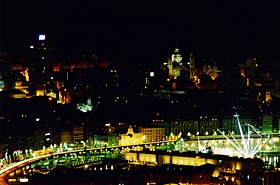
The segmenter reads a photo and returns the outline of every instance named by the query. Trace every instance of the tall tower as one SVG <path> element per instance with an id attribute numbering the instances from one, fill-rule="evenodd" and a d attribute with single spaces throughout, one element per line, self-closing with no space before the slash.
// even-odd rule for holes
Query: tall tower
<path id="1" fill-rule="evenodd" d="M 30 50 L 29 51 L 29 60 L 30 60 L 28 68 L 30 72 L 30 79 L 32 82 L 37 81 L 35 82 L 40 82 L 45 81 L 50 79 L 50 76 L 52 72 L 52 49 L 47 41 L 46 36 L 45 34 L 37 34 L 36 39 L 37 40 L 33 42 L 33 44 L 29 46 Z"/>
<path id="2" fill-rule="evenodd" d="M 193 53 L 190 53 L 189 62 L 188 63 L 190 70 L 189 68 L 190 75 L 190 79 L 194 79 L 195 78 L 195 74 L 196 70 L 195 72 L 195 66 L 194 57 Z"/>

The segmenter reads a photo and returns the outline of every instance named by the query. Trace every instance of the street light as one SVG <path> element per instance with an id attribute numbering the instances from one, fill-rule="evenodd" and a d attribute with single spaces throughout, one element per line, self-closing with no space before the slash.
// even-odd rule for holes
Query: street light
<path id="1" fill-rule="evenodd" d="M 196 134 L 198 137 L 198 151 L 200 151 L 201 146 L 200 145 L 199 136 L 199 132 L 196 133 Z"/>

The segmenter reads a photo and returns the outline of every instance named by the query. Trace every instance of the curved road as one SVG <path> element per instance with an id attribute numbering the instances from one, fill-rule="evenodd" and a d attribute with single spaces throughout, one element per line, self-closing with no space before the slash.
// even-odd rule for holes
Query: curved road
<path id="1" fill-rule="evenodd" d="M 47 154 L 49 155 L 45 155 L 36 157 L 29 159 L 27 159 L 23 161 L 18 162 L 4 169 L 0 170 L 0 185 L 8 185 L 6 181 L 6 179 L 7 175 L 8 175 L 12 172 L 19 168 L 24 166 L 35 161 L 46 158 L 52 156 L 52 154 Z"/>
<path id="2" fill-rule="evenodd" d="M 26 165 L 41 159 L 47 158 L 56 155 L 61 155 L 69 153 L 78 152 L 82 152 L 85 150 L 72 150 L 70 151 L 62 152 L 60 153 L 48 154 L 36 157 L 30 159 L 26 159 L 22 161 L 15 163 L 10 166 L 0 170 L 0 185 L 8 185 L 8 183 L 6 181 L 6 177 L 12 172 L 21 167 L 27 166 Z M 162 143 L 170 142 L 174 142 L 176 140 L 172 140 L 168 141 L 163 141 L 146 143 L 135 145 L 119 146 L 111 147 L 107 147 L 107 149 L 114 148 L 120 148 L 136 146 L 146 145 Z M 105 148 L 94 148 L 92 149 L 87 149 L 87 151 L 94 150 L 101 150 Z"/>

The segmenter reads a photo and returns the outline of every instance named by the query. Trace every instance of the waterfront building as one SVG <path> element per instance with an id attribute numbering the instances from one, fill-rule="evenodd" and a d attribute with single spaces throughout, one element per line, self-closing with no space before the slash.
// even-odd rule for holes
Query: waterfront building
<path id="1" fill-rule="evenodd" d="M 123 146 L 132 145 L 142 144 L 143 142 L 143 133 L 136 133 L 134 132 L 132 127 L 130 125 L 126 134 L 120 134 L 119 137 L 119 146 Z"/>
<path id="2" fill-rule="evenodd" d="M 102 134 L 95 134 L 93 139 L 94 145 L 94 147 L 98 147 L 101 148 L 107 146 L 113 146 L 114 143 L 113 142 L 116 142 L 114 141 L 112 142 L 112 140 L 113 140 L 111 135 L 110 139 L 110 143 L 109 140 L 108 134 L 104 134 L 104 133 Z"/>
<path id="3" fill-rule="evenodd" d="M 221 123 L 219 127 L 222 130 L 226 133 L 232 132 L 238 134 L 240 134 L 239 129 L 237 124 L 237 120 L 232 116 L 224 116 L 221 121 Z M 240 119 L 240 122 L 244 124 L 252 124 L 252 119 L 250 117 L 246 116 L 242 116 Z"/>
<path id="4" fill-rule="evenodd" d="M 167 121 L 163 119 L 154 119 L 150 124 L 151 127 L 160 128 L 164 128 L 164 134 L 165 136 L 170 135 L 170 126 L 169 121 Z"/>
<path id="5" fill-rule="evenodd" d="M 273 115 L 270 113 L 264 113 L 262 116 L 262 131 L 265 133 L 272 133 L 273 131 Z"/>
<path id="6" fill-rule="evenodd" d="M 61 143 L 71 143 L 72 141 L 72 133 L 71 132 L 63 131 L 62 130 L 60 137 L 60 139 L 61 137 L 60 142 L 59 142 L 56 144 Z"/>
<path id="7" fill-rule="evenodd" d="M 75 125 L 73 128 L 73 139 L 74 143 L 78 143 L 82 141 L 84 141 L 85 138 L 84 127 L 83 125 Z"/>
<path id="8" fill-rule="evenodd" d="M 203 135 L 213 135 L 215 131 L 216 131 L 219 126 L 219 122 L 217 116 L 200 116 L 199 133 Z M 191 133 L 193 133 L 192 131 Z"/>
<path id="9" fill-rule="evenodd" d="M 144 139 L 143 139 L 144 141 L 142 142 L 152 142 L 161 141 L 165 140 L 164 132 L 164 128 L 142 128 L 141 131 L 143 134 Z"/>
<path id="10" fill-rule="evenodd" d="M 144 136 L 142 132 L 136 133 L 134 131 L 132 127 L 133 126 L 129 126 L 126 133 L 122 134 L 112 133 L 113 134 L 108 134 L 102 133 L 104 134 L 98 134 L 94 135 L 94 143 L 95 147 L 104 147 L 105 145 L 108 146 L 123 146 L 132 145 L 143 144 L 143 140 Z"/>

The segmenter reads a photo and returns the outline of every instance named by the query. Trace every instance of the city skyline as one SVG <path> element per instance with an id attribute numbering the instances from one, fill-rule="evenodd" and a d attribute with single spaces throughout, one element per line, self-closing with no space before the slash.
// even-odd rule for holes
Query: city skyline
<path id="1" fill-rule="evenodd" d="M 79 3 L 72 1 L 46 1 L 42 0 L 37 2 L 13 0 L 15 1 L 3 1 L 2 6 L 2 50 L 20 50 L 28 47 L 35 39 L 36 34 L 45 32 L 47 41 L 51 42 L 56 52 L 60 57 L 68 58 L 72 56 L 80 57 L 85 53 L 92 53 L 104 58 L 117 59 L 132 62 L 148 63 L 155 62 L 165 62 L 167 56 L 178 46 L 184 57 L 188 57 L 189 53 L 193 52 L 196 58 L 200 59 L 217 60 L 233 59 L 237 62 L 244 62 L 247 56 L 254 56 L 262 58 L 278 58 L 278 49 L 277 44 L 280 40 L 278 24 L 279 20 L 277 9 L 279 3 L 265 4 L 260 4 L 256 2 L 210 2 L 201 1 L 195 2 L 174 2 L 170 3 L 158 2 L 147 3 L 143 2 L 135 4 L 131 3 L 99 2 L 79 1 Z"/>
<path id="2" fill-rule="evenodd" d="M 278 171 L 272 172 L 279 167 L 280 135 L 280 59 L 278 44 L 280 40 L 278 24 L 280 20 L 277 3 L 267 4 L 263 3 L 203 1 L 137 2 L 126 3 L 122 2 L 86 0 L 72 1 L 32 0 L 2 0 L 0 4 L 0 177 L 0 184 L 21 181 L 39 182 L 61 181 L 53 175 L 58 172 L 59 177 L 85 182 L 83 176 L 72 175 L 73 169 L 79 168 L 88 174 L 88 180 L 98 184 L 96 177 L 106 176 L 109 171 L 118 175 L 109 180 L 123 184 L 125 178 L 138 182 L 137 177 L 145 180 L 145 184 L 164 183 L 168 181 L 191 184 L 271 184 L 272 180 L 278 181 Z M 61 167 L 72 171 L 68 178 L 67 170 L 62 176 Z M 108 184 L 102 179 L 100 184 Z M 130 175 L 125 175 L 126 168 Z M 158 171 L 149 171 L 152 168 Z"/>

